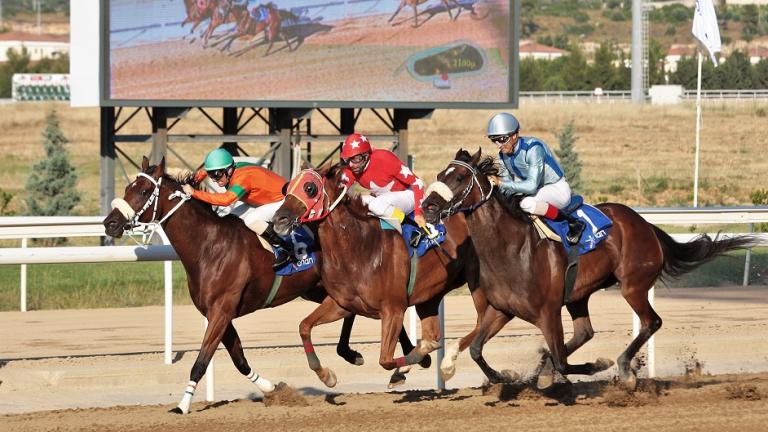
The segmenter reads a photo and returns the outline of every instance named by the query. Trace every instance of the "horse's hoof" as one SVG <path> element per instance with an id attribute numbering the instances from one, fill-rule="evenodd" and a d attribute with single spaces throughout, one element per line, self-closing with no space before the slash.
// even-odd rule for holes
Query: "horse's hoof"
<path id="1" fill-rule="evenodd" d="M 452 366 L 445 367 L 441 367 L 440 370 L 440 375 L 442 379 L 442 380 L 447 382 L 449 380 L 455 375 L 456 369 L 455 365 L 450 365 Z"/>
<path id="2" fill-rule="evenodd" d="M 318 376 L 325 385 L 330 388 L 334 387 L 337 383 L 337 379 L 335 374 L 332 370 L 327 368 L 323 368 L 319 373 L 318 371 Z"/>
<path id="3" fill-rule="evenodd" d="M 437 350 L 440 346 L 440 342 L 431 340 L 427 341 L 423 340 L 419 342 L 418 350 L 423 356 L 427 356 L 431 352 Z"/>
<path id="4" fill-rule="evenodd" d="M 170 413 L 178 414 L 182 415 L 185 414 L 180 407 L 176 407 L 168 411 Z"/>
<path id="5" fill-rule="evenodd" d="M 615 364 L 613 360 L 607 359 L 602 357 L 597 359 L 593 365 L 594 371 L 594 373 L 604 371 L 610 368 Z"/>
<path id="6" fill-rule="evenodd" d="M 432 362 L 431 356 L 428 354 L 424 356 L 422 360 L 418 363 L 420 367 L 424 369 L 428 369 L 431 366 Z"/>
<path id="7" fill-rule="evenodd" d="M 411 369 L 411 365 L 407 365 L 400 367 L 396 368 L 394 373 L 407 374 Z"/>
<path id="8" fill-rule="evenodd" d="M 259 390 L 263 393 L 269 393 L 275 390 L 275 385 L 270 381 L 260 376 L 255 382 L 254 382 Z"/>
<path id="9" fill-rule="evenodd" d="M 509 384 L 517 382 L 520 378 L 520 374 L 516 372 L 511 370 L 502 370 L 500 373 L 502 381 L 503 382 Z"/>
<path id="10" fill-rule="evenodd" d="M 354 364 L 352 365 L 360 366 L 364 365 L 364 359 L 362 355 L 358 354 L 354 359 L 354 361 L 350 363 Z"/>
<path id="11" fill-rule="evenodd" d="M 537 381 L 537 388 L 541 390 L 545 390 L 551 388 L 554 383 L 554 375 L 539 375 Z"/>
<path id="12" fill-rule="evenodd" d="M 396 370 L 393 374 L 390 379 L 390 381 L 388 384 L 388 389 L 391 389 L 402 385 L 405 384 L 406 380 L 406 376 L 400 370 Z"/>
<path id="13" fill-rule="evenodd" d="M 635 390 L 637 386 L 637 378 L 634 372 L 630 372 L 626 378 L 624 378 L 623 384 L 625 389 L 630 392 L 635 391 Z"/>

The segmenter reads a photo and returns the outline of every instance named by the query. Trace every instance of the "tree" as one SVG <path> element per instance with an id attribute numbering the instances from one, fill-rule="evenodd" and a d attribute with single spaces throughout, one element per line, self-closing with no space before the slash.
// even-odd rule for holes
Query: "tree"
<path id="1" fill-rule="evenodd" d="M 10 208 L 10 203 L 14 197 L 14 195 L 0 188 L 0 216 L 10 216 L 16 213 Z"/>
<path id="2" fill-rule="evenodd" d="M 607 90 L 616 88 L 617 74 L 613 63 L 616 58 L 612 48 L 612 44 L 604 42 L 600 46 L 595 53 L 594 63 L 591 65 L 587 78 L 589 86 L 593 88 L 599 87 Z"/>
<path id="3" fill-rule="evenodd" d="M 734 51 L 726 60 L 723 64 L 716 68 L 715 72 L 718 77 L 721 88 L 732 89 L 749 89 L 753 88 L 752 67 L 749 58 L 743 53 L 739 51 Z"/>
<path id="4" fill-rule="evenodd" d="M 742 33 L 742 38 L 747 41 L 751 41 L 754 37 L 759 35 L 759 14 L 758 7 L 753 4 L 745 4 L 742 8 L 742 21 L 743 25 L 741 33 Z"/>
<path id="5" fill-rule="evenodd" d="M 80 195 L 76 189 L 77 177 L 75 169 L 70 163 L 68 153 L 64 146 L 69 142 L 61 130 L 55 109 L 47 117 L 45 130 L 43 134 L 43 145 L 46 156 L 34 165 L 26 185 L 29 196 L 26 201 L 31 215 L 49 216 L 60 215 L 69 215 L 74 207 L 80 202 Z"/>
<path id="6" fill-rule="evenodd" d="M 24 73 L 28 71 L 31 60 L 26 47 L 23 47 L 21 51 L 19 52 L 11 48 L 6 51 L 7 62 L 0 64 L 0 98 L 10 98 L 12 90 L 12 78 L 14 73 Z"/>
<path id="7" fill-rule="evenodd" d="M 754 77 L 753 82 L 754 88 L 759 89 L 763 89 L 768 88 L 768 59 L 761 59 L 754 67 Z"/>
<path id="8" fill-rule="evenodd" d="M 581 186 L 581 180 L 580 176 L 582 165 L 578 158 L 578 155 L 574 147 L 574 143 L 578 138 L 574 132 L 574 121 L 570 120 L 561 131 L 555 132 L 555 136 L 558 138 L 560 147 L 559 149 L 555 149 L 555 153 L 559 160 L 562 167 L 565 172 L 566 179 L 573 191 L 578 190 Z"/>

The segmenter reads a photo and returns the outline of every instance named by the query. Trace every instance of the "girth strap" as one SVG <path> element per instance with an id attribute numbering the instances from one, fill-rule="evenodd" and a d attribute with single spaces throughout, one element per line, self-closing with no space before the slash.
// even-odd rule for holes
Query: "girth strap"
<path id="1" fill-rule="evenodd" d="M 413 256 L 411 257 L 411 261 L 409 279 L 407 289 L 407 294 L 409 298 L 412 294 L 414 289 L 416 279 L 417 269 L 418 258 L 416 253 L 414 252 Z"/>
<path id="2" fill-rule="evenodd" d="M 263 309 L 270 306 L 276 295 L 283 278 L 283 275 L 276 275 L 274 280 L 270 291 L 265 302 L 262 306 Z"/>

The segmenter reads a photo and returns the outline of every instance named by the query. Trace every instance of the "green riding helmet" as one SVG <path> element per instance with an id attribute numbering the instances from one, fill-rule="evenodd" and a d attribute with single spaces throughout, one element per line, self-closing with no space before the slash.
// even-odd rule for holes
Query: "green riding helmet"
<path id="1" fill-rule="evenodd" d="M 204 171 L 212 171 L 227 168 L 233 165 L 234 161 L 232 155 L 226 150 L 222 148 L 217 149 L 212 151 L 206 156 L 204 163 Z"/>

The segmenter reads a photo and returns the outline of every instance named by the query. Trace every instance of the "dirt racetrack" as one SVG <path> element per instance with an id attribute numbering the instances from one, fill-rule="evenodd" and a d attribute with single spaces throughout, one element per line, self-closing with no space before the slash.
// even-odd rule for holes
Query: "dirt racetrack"
<path id="1" fill-rule="evenodd" d="M 190 307 L 176 307 L 174 319 L 174 365 L 162 364 L 162 309 L 158 307 L 104 310 L 0 312 L 0 337 L 3 341 L 0 398 L 0 430 L 187 430 L 194 428 L 225 430 L 432 430 L 452 428 L 459 430 L 621 430 L 636 426 L 653 430 L 740 431 L 765 430 L 768 417 L 768 286 L 658 289 L 655 306 L 665 323 L 656 338 L 656 368 L 659 378 L 641 381 L 638 392 L 629 394 L 614 385 L 615 367 L 592 378 L 572 376 L 573 385 L 561 385 L 554 393 L 542 394 L 523 384 L 483 387 L 483 377 L 466 352 L 459 357 L 456 376 L 448 382 L 448 391 L 435 391 L 435 369 L 410 371 L 406 385 L 386 394 L 387 373 L 377 365 L 379 322 L 359 318 L 353 333 L 353 347 L 365 355 L 366 365 L 355 367 L 336 357 L 332 344 L 340 326 L 323 326 L 314 333 L 321 361 L 336 371 L 340 383 L 335 389 L 326 389 L 308 369 L 298 341 L 297 324 L 314 306 L 308 302 L 295 302 L 236 320 L 251 365 L 265 377 L 288 384 L 266 398 L 236 372 L 223 349 L 216 354 L 215 402 L 205 402 L 205 379 L 198 388 L 189 416 L 180 416 L 166 412 L 179 401 L 202 334 L 201 317 Z M 572 362 L 592 360 L 599 356 L 615 359 L 630 340 L 631 318 L 628 307 L 615 289 L 597 293 L 590 304 L 596 337 L 570 358 Z M 514 369 L 527 377 L 534 366 L 543 340 L 535 327 L 515 319 L 486 348 L 484 353 L 491 366 Z M 471 328 L 475 317 L 468 295 L 446 298 L 448 344 Z"/>

